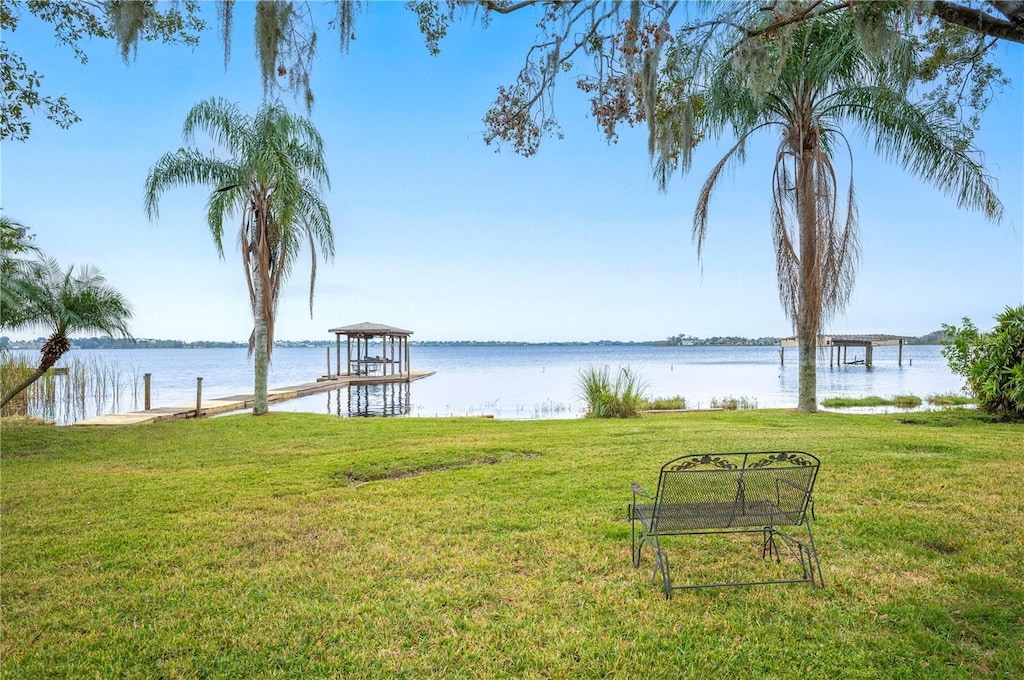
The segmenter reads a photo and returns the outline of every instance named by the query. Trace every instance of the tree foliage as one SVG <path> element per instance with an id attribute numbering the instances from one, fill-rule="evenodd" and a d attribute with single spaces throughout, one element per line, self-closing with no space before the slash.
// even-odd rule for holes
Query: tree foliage
<path id="1" fill-rule="evenodd" d="M 545 136 L 561 134 L 555 113 L 554 90 L 561 75 L 572 72 L 576 87 L 589 95 L 593 117 L 610 142 L 616 141 L 618 125 L 646 123 L 653 134 L 668 131 L 666 123 L 677 122 L 684 126 L 678 134 L 689 134 L 685 121 L 658 120 L 659 101 L 676 96 L 680 86 L 687 86 L 686 73 L 710 58 L 728 54 L 770 68 L 761 37 L 771 25 L 771 40 L 791 34 L 801 17 L 807 18 L 805 3 L 757 3 L 753 2 L 691 3 L 674 1 L 558 3 L 526 0 L 518 3 L 481 2 L 488 12 L 509 13 L 532 6 L 542 8 L 537 40 L 528 50 L 524 64 L 511 84 L 500 86 L 494 103 L 485 118 L 487 143 L 508 143 L 517 154 L 533 156 Z"/>
<path id="2" fill-rule="evenodd" d="M 198 0 L 107 0 L 5 0 L 0 6 L 0 30 L 13 34 L 26 14 L 51 25 L 58 45 L 70 48 L 79 62 L 85 64 L 89 60 L 84 45 L 91 39 L 110 39 L 126 63 L 135 59 L 140 43 L 156 41 L 195 47 L 209 25 L 201 11 L 204 6 L 215 7 L 226 68 L 231 56 L 231 35 L 234 19 L 234 0 L 202 3 Z M 302 98 L 309 109 L 314 100 L 310 77 L 317 52 L 319 32 L 314 9 L 318 3 L 306 1 L 258 0 L 255 10 L 254 45 L 260 65 L 265 93 L 271 99 L 283 90 Z M 64 129 L 81 120 L 67 100 L 43 92 L 43 75 L 34 70 L 4 42 L 0 49 L 3 96 L 0 139 L 26 140 L 31 133 L 32 117 L 42 115 Z M 327 28 L 338 31 L 341 50 L 344 54 L 354 36 L 354 22 L 360 3 L 352 0 L 336 0 Z"/>
<path id="3" fill-rule="evenodd" d="M 520 154 L 534 154 L 542 137 L 560 134 L 554 108 L 553 90 L 560 74 L 575 72 L 576 84 L 590 95 L 595 117 L 611 139 L 617 122 L 640 123 L 649 113 L 661 51 L 677 39 L 669 29 L 686 35 L 695 46 L 730 42 L 737 53 L 756 53 L 760 44 L 776 39 L 803 22 L 845 11 L 863 18 L 866 27 L 898 22 L 906 34 L 920 38 L 922 81 L 929 83 L 934 97 L 948 107 L 984 108 L 993 90 L 1005 81 L 990 59 L 991 48 L 999 41 L 1024 42 L 1024 2 L 984 0 L 919 2 L 914 0 L 739 0 L 721 3 L 693 3 L 676 0 L 613 1 L 599 0 L 406 0 L 406 8 L 415 14 L 429 52 L 436 55 L 451 23 L 468 15 L 486 27 L 495 16 L 535 12 L 539 39 L 528 49 L 524 65 L 514 83 L 502 86 L 486 119 L 488 143 L 506 141 Z M 13 33 L 26 13 L 52 26 L 58 45 L 70 47 L 79 61 L 87 63 L 83 43 L 91 38 L 111 39 L 125 62 L 134 59 L 140 42 L 158 41 L 195 46 L 209 25 L 200 9 L 213 7 L 226 68 L 231 56 L 235 0 L 201 3 L 197 0 L 5 0 L 0 6 L 0 30 Z M 253 36 L 267 99 L 287 92 L 301 99 L 309 110 L 314 101 L 312 73 L 322 32 L 335 30 L 341 54 L 345 54 L 355 37 L 356 16 L 363 4 L 357 0 L 335 0 L 330 5 L 302 0 L 257 0 Z M 80 120 L 68 101 L 42 92 L 43 77 L 5 44 L 0 46 L 4 95 L 0 139 L 26 139 L 31 132 L 31 115 L 42 115 L 64 128 Z M 646 85 L 647 99 L 638 96 Z"/>
<path id="4" fill-rule="evenodd" d="M 964 317 L 962 327 L 943 324 L 943 331 L 949 338 L 942 351 L 952 371 L 964 377 L 967 389 L 975 396 L 981 409 L 1001 416 L 1024 419 L 1024 305 L 1014 308 L 1008 308 L 996 317 L 997 326 L 989 333 L 980 332 L 969 318 Z"/>
<path id="5" fill-rule="evenodd" d="M 58 46 L 69 48 L 81 64 L 89 62 L 84 45 L 92 39 L 108 39 L 113 41 L 126 63 L 134 58 L 139 43 L 155 41 L 195 46 L 206 23 L 199 16 L 199 0 L 174 0 L 158 4 L 155 0 L 111 0 L 104 2 L 89 0 L 4 0 L 0 5 L 0 30 L 6 34 L 15 32 L 20 22 L 27 14 L 51 26 Z M 0 139 L 26 140 L 31 132 L 31 116 L 42 115 L 64 129 L 81 120 L 64 96 L 47 95 L 43 90 L 43 75 L 31 68 L 20 55 L 10 49 L 5 41 L 0 46 L 0 78 L 3 90 L 3 100 L 0 109 Z"/>
<path id="6" fill-rule="evenodd" d="M 909 0 L 864 0 L 692 3 L 675 1 L 547 3 L 480 3 L 492 11 L 508 12 L 539 4 L 547 10 L 538 25 L 539 34 L 513 84 L 501 86 L 486 119 L 485 141 L 509 144 L 517 154 L 533 155 L 545 135 L 559 135 L 552 93 L 560 74 L 573 71 L 577 87 L 590 96 L 593 116 L 610 141 L 616 141 L 618 125 L 646 123 L 652 135 L 666 132 L 668 122 L 686 126 L 686 120 L 668 121 L 656 119 L 662 100 L 676 98 L 693 86 L 686 75 L 701 70 L 709 59 L 737 58 L 759 73 L 755 82 L 768 83 L 785 60 L 794 33 L 801 24 L 835 15 L 847 15 L 854 23 L 864 50 L 879 55 L 896 36 L 912 44 L 914 76 L 926 98 L 963 119 L 963 144 L 968 144 L 993 93 L 1008 82 L 993 61 L 992 49 L 1000 39 L 1024 43 L 1024 24 L 1010 24 L 1024 15 L 1024 3 L 1005 21 L 1010 28 L 995 37 L 984 31 L 990 24 L 965 26 L 945 18 L 934 10 L 939 3 L 922 3 Z M 986 3 L 962 3 L 963 10 L 985 12 Z"/>

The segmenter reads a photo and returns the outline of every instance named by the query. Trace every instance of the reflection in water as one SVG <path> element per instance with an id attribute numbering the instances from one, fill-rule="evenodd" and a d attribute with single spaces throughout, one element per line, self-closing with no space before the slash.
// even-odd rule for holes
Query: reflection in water
<path id="1" fill-rule="evenodd" d="M 392 416 L 408 415 L 411 410 L 410 383 L 398 383 L 353 385 L 328 392 L 327 403 L 327 413 L 342 416 L 359 417 Z"/>

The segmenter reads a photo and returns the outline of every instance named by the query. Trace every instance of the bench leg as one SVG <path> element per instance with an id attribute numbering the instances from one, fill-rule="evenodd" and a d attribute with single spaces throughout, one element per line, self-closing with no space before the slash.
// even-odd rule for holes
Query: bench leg
<path id="1" fill-rule="evenodd" d="M 771 527 L 764 527 L 764 540 L 762 554 L 763 559 L 775 557 L 777 563 L 781 561 L 778 543 L 775 536 L 781 537 L 789 551 L 799 563 L 802 573 L 802 580 L 811 582 L 814 587 L 824 587 L 823 577 L 813 538 L 809 520 L 805 519 L 804 525 L 808 535 L 808 542 L 806 543 Z"/>
<path id="2" fill-rule="evenodd" d="M 824 588 L 824 581 L 810 523 L 809 519 L 805 516 L 804 521 L 808 535 L 808 558 L 810 566 L 812 583 L 814 582 L 814 574 L 817 573 L 817 582 L 813 584 L 817 587 Z"/>
<path id="3" fill-rule="evenodd" d="M 774 558 L 777 563 L 781 562 L 781 558 L 779 554 L 778 547 L 775 541 L 775 530 L 771 527 L 764 527 L 763 532 L 763 536 L 762 559 L 769 559 Z"/>
<path id="4" fill-rule="evenodd" d="M 631 527 L 631 552 L 633 567 L 636 568 L 639 566 L 640 557 L 636 525 L 635 512 L 633 505 L 629 505 L 629 511 Z"/>
<path id="5" fill-rule="evenodd" d="M 657 547 L 651 536 L 642 529 L 635 533 L 633 556 L 633 564 L 634 568 L 638 568 L 641 563 L 643 545 L 649 545 L 653 553 L 657 552 Z M 655 553 L 655 560 L 657 557 Z"/>
<path id="6" fill-rule="evenodd" d="M 824 588 L 824 580 L 814 540 L 809 518 L 805 517 L 803 523 L 806 529 L 808 538 L 807 543 L 790 537 L 785 534 L 778 532 L 788 543 L 795 543 L 797 547 L 796 551 L 805 579 L 810 581 L 814 587 Z"/>
<path id="7" fill-rule="evenodd" d="M 655 561 L 654 570 L 652 576 L 652 583 L 656 581 L 660 575 L 666 599 L 672 599 L 672 589 L 670 575 L 670 568 L 668 556 L 656 541 L 655 548 Z"/>

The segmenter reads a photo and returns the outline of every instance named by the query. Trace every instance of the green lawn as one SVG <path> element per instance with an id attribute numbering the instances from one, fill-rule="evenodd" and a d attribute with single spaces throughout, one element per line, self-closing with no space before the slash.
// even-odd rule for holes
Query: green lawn
<path id="1" fill-rule="evenodd" d="M 843 678 L 1012 678 L 1024 676 L 1024 427 L 985 422 L 974 412 L 882 415 L 741 411 L 663 415 L 634 420 L 507 422 L 484 419 L 351 419 L 285 413 L 114 428 L 64 428 L 3 422 L 0 490 L 2 632 L 0 666 L 3 677 L 157 677 L 422 678 L 426 677 Z M 632 569 L 626 515 L 631 480 L 653 488 L 661 463 L 684 452 L 801 448 L 821 458 L 815 531 L 827 587 L 773 586 L 677 593 L 669 602 L 650 581 L 651 561 Z M 679 539 L 670 553 L 678 570 L 700 570 L 701 542 Z"/>

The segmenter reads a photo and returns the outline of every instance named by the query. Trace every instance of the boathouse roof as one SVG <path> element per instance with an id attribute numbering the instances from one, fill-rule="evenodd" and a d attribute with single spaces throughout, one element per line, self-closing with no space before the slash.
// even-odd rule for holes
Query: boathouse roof
<path id="1" fill-rule="evenodd" d="M 398 337 L 399 336 L 410 336 L 414 332 L 380 323 L 368 322 L 361 323 L 331 329 L 327 332 L 338 335 L 355 336 L 380 336 L 385 335 Z"/>

